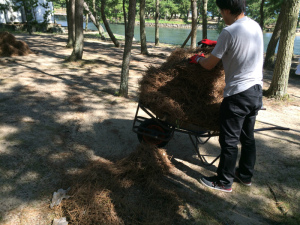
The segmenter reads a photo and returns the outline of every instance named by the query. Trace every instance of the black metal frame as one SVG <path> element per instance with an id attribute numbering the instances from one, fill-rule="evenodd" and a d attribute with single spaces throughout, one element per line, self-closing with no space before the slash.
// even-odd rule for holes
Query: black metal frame
<path id="1" fill-rule="evenodd" d="M 211 137 L 214 137 L 219 135 L 218 133 L 205 130 L 195 131 L 179 127 L 173 124 L 167 122 L 160 119 L 153 113 L 139 102 L 136 112 L 134 120 L 132 129 L 135 133 L 143 135 L 159 140 L 169 142 L 173 137 L 175 131 L 181 133 L 188 134 L 191 141 L 194 147 L 194 149 L 200 159 L 205 166 L 209 166 L 213 164 L 217 160 L 220 158 L 220 154 L 216 157 L 209 163 L 206 159 L 207 155 L 201 154 L 199 146 L 205 144 L 209 141 Z M 136 125 L 136 122 L 141 123 L 148 119 L 152 119 L 165 130 L 168 131 L 167 135 L 158 131 L 153 132 L 149 129 Z M 255 132 L 270 130 L 289 130 L 289 128 L 282 127 L 278 126 L 256 129 L 253 131 Z M 142 109 L 150 118 L 143 117 L 138 115 L 140 109 Z M 161 136 L 166 137 L 161 139 Z M 204 140 L 200 139 L 204 137 Z M 195 139 L 194 141 L 193 136 Z M 265 110 L 265 108 L 262 109 Z"/>

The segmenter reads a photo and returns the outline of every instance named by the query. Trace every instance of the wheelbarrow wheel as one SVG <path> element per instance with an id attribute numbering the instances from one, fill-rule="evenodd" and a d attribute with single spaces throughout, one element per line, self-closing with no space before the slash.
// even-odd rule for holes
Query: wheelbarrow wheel
<path id="1" fill-rule="evenodd" d="M 142 143 L 142 142 L 150 144 L 155 145 L 158 147 L 163 147 L 170 141 L 159 140 L 161 139 L 165 139 L 169 137 L 170 135 L 170 131 L 169 131 L 162 127 L 162 126 L 152 119 L 150 119 L 143 121 L 139 126 L 138 131 L 140 132 L 142 132 L 137 134 L 139 142 Z"/>

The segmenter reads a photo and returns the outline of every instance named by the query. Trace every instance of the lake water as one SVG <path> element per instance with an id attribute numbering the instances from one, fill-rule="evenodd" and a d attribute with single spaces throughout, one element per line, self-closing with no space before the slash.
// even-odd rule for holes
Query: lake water
<path id="1" fill-rule="evenodd" d="M 176 28 L 172 28 L 160 27 L 159 30 L 159 39 L 160 43 L 180 45 L 183 43 L 190 32 L 190 29 Z M 155 27 L 146 27 L 146 34 L 147 42 L 155 42 Z M 110 27 L 113 33 L 121 35 L 124 35 L 125 30 L 124 29 L 124 25 L 116 24 L 110 24 Z M 294 44 L 294 54 L 300 55 L 300 36 L 296 36 Z M 217 40 L 219 33 L 215 30 L 208 30 L 208 39 Z M 264 33 L 263 38 L 264 36 L 264 47 L 266 52 L 269 41 L 273 33 Z M 134 38 L 138 41 L 140 40 L 140 26 L 135 26 Z M 202 39 L 202 30 L 198 29 L 197 34 L 197 42 Z M 93 23 L 89 22 L 88 25 L 88 29 L 97 30 Z M 56 20 L 57 23 L 62 24 L 62 26 L 67 26 L 66 21 Z M 190 46 L 190 41 L 186 44 Z M 105 29 L 104 25 L 101 26 Z M 85 28 L 85 23 L 84 26 Z"/>

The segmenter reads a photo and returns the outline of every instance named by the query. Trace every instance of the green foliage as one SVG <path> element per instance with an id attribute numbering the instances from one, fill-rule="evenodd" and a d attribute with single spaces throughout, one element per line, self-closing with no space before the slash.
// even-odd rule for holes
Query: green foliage
<path id="1" fill-rule="evenodd" d="M 0 3 L 0 11 L 8 10 L 9 6 L 6 2 L 6 4 Z"/>
<path id="2" fill-rule="evenodd" d="M 180 17 L 185 23 L 189 22 L 187 17 L 191 7 L 191 0 L 160 0 L 159 3 L 160 19 L 171 20 Z M 281 6 L 284 0 L 265 0 L 264 9 L 264 21 L 265 25 L 275 24 L 279 14 Z M 123 22 L 123 0 L 106 0 L 106 4 L 105 11 L 106 16 L 109 21 Z M 258 22 L 260 21 L 260 7 L 262 0 L 247 0 L 246 15 Z M 156 0 L 146 0 L 145 13 L 146 19 L 150 20 L 154 19 L 156 10 L 155 7 Z M 220 14 L 214 0 L 208 0 L 208 15 L 213 19 L 220 16 Z M 55 8 L 65 7 L 65 0 L 52 0 Z M 100 11 L 101 4 L 101 0 L 96 0 L 96 16 L 99 20 L 101 18 Z M 92 0 L 84 0 L 89 6 L 90 10 L 93 12 L 92 6 L 93 2 Z M 125 9 L 128 14 L 128 10 L 129 0 L 125 0 Z M 202 0 L 198 0 L 198 10 L 199 12 L 202 5 Z M 14 0 L 20 2 L 37 1 L 35 0 Z M 139 13 L 139 1 L 137 1 L 137 16 Z M 220 29 L 224 26 L 221 22 L 219 25 Z"/>
<path id="3" fill-rule="evenodd" d="M 268 0 L 270 1 L 265 1 L 264 6 L 263 13 L 264 11 L 264 21 L 265 25 L 268 25 L 276 23 L 276 21 L 280 12 L 281 4 L 285 2 L 282 0 Z M 258 22 L 259 22 L 260 18 L 260 9 L 262 0 L 248 0 L 247 3 L 246 12 L 247 16 L 248 16 Z"/>
<path id="4" fill-rule="evenodd" d="M 52 0 L 53 5 L 54 9 L 65 8 L 66 8 L 66 0 Z"/>
<path id="5" fill-rule="evenodd" d="M 191 7 L 191 1 L 189 0 L 183 0 L 181 1 L 179 0 L 174 1 L 178 4 L 179 4 L 179 11 L 181 18 L 185 20 L 186 21 L 188 21 L 188 17 L 187 17 Z"/>
<path id="6" fill-rule="evenodd" d="M 166 18 L 170 19 L 169 20 L 173 18 L 174 16 L 175 15 L 180 13 L 180 7 L 179 5 L 174 2 L 176 1 L 162 1 L 160 7 L 161 7 L 160 11 L 161 15 L 161 17 Z"/>
<path id="7" fill-rule="evenodd" d="M 116 21 L 120 22 L 123 18 L 123 0 L 106 0 L 105 8 L 104 12 L 105 11 L 106 18 L 111 21 Z M 97 18 L 101 18 L 100 12 L 101 4 L 101 0 L 96 0 L 95 2 L 96 12 L 96 16 Z M 90 10 L 93 11 L 92 8 L 92 0 L 90 0 L 88 1 L 85 2 L 89 5 Z M 128 5 L 129 5 L 128 1 L 129 0 L 125 1 L 125 8 L 127 14 L 128 12 Z"/>
<path id="8" fill-rule="evenodd" d="M 218 12 L 218 8 L 215 2 L 215 1 L 208 0 L 207 10 L 211 13 L 211 18 L 214 19 L 215 17 L 219 17 L 220 15 L 219 10 Z"/>
<path id="9" fill-rule="evenodd" d="M 146 18 L 150 18 L 150 16 L 155 14 L 155 0 L 146 0 L 145 3 L 145 16 Z M 137 12 L 138 14 L 138 11 Z"/>
<path id="10" fill-rule="evenodd" d="M 222 33 L 220 32 L 224 29 L 222 28 L 225 28 L 226 25 L 225 24 L 224 20 L 223 20 L 219 22 L 217 28 L 218 33 Z"/>
<path id="11" fill-rule="evenodd" d="M 105 14 L 108 19 L 113 20 L 115 20 L 114 19 L 118 21 L 119 20 L 122 18 L 123 18 L 123 1 L 117 0 L 106 0 Z M 125 6 L 127 14 L 128 12 L 128 1 L 126 1 L 126 5 Z"/>
<path id="12" fill-rule="evenodd" d="M 160 0 L 159 2 L 159 6 L 160 18 L 162 18 L 170 20 L 176 17 L 175 16 L 175 15 L 179 15 L 187 21 L 187 16 L 188 12 L 190 9 L 190 0 Z M 149 18 L 154 18 L 156 10 L 156 5 L 155 7 L 156 0 L 146 0 L 146 5 L 145 10 L 146 18 L 151 19 Z"/>
<path id="13" fill-rule="evenodd" d="M 246 15 L 250 17 L 258 22 L 259 22 L 260 12 L 260 6 L 261 0 L 248 0 L 247 3 L 246 11 Z"/>

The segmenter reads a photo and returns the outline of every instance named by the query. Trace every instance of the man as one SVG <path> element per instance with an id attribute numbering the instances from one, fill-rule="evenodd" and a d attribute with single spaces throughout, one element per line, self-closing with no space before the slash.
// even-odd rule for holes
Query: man
<path id="1" fill-rule="evenodd" d="M 231 192 L 234 178 L 236 178 L 244 185 L 250 186 L 256 158 L 256 151 L 254 135 L 254 128 L 256 116 L 262 105 L 262 78 L 263 56 L 263 37 L 261 28 L 256 22 L 244 15 L 245 7 L 245 0 L 216 0 L 216 3 L 225 22 L 228 26 L 224 28 L 219 37 L 216 45 L 210 56 L 206 58 L 199 56 L 192 57 L 192 62 L 198 63 L 203 67 L 207 69 L 212 69 L 222 58 L 225 74 L 225 80 L 226 86 L 224 90 L 224 97 L 220 109 L 220 130 L 219 141 L 221 148 L 221 154 L 216 176 L 212 177 L 202 177 L 199 181 L 206 186 L 220 191 Z M 235 169 L 238 152 L 237 146 L 239 141 L 241 142 L 241 156 L 239 162 L 239 167 Z"/>

